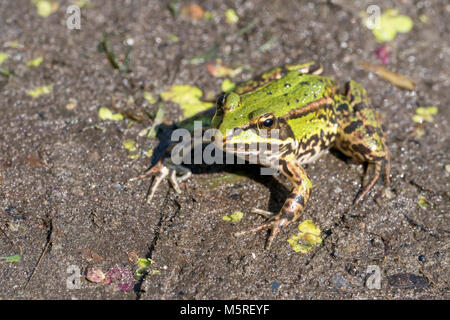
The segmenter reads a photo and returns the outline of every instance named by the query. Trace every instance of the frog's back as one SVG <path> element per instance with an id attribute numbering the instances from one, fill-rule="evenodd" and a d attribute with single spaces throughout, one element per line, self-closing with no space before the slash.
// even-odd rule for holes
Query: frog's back
<path id="1" fill-rule="evenodd" d="M 295 90 L 288 94 L 286 98 L 293 97 L 293 102 L 289 111 L 283 117 L 287 122 L 295 136 L 296 144 L 296 155 L 298 163 L 306 163 L 311 162 L 318 158 L 326 150 L 334 144 L 337 132 L 337 122 L 335 112 L 333 96 L 336 92 L 337 84 L 333 79 L 317 75 L 307 75 L 299 76 L 295 73 L 286 79 L 295 83 Z"/>
<path id="2" fill-rule="evenodd" d="M 260 115 L 269 112 L 274 112 L 276 116 L 284 116 L 293 110 L 305 108 L 309 104 L 325 96 L 329 96 L 334 91 L 337 86 L 336 82 L 332 79 L 318 75 L 308 74 L 302 74 L 296 71 L 290 71 L 280 79 L 275 81 L 270 82 L 262 86 L 251 92 L 241 95 L 243 105 L 242 112 L 244 114 Z"/>

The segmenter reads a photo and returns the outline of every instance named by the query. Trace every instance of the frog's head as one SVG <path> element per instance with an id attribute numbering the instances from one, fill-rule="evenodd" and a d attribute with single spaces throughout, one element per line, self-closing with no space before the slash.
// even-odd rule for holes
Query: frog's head
<path id="1" fill-rule="evenodd" d="M 216 113 L 212 121 L 211 126 L 220 132 L 221 138 L 214 141 L 218 147 L 228 152 L 242 156 L 246 156 L 264 151 L 267 155 L 274 156 L 275 152 L 279 150 L 282 144 L 294 142 L 294 137 L 293 132 L 283 117 L 277 117 L 274 113 L 270 111 L 270 106 L 255 105 L 252 101 L 234 92 L 230 92 L 222 95 L 218 98 L 216 105 Z"/>

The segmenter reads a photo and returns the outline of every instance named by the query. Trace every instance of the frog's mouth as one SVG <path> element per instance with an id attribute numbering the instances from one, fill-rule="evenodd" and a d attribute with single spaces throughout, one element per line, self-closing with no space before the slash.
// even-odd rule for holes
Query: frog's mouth
<path id="1" fill-rule="evenodd" d="M 214 141 L 215 145 L 222 150 L 228 153 L 233 154 L 250 162 L 251 163 L 267 164 L 277 159 L 280 155 L 280 150 L 283 146 L 280 141 L 260 134 L 254 125 L 249 124 L 242 127 L 233 129 L 224 136 Z"/>

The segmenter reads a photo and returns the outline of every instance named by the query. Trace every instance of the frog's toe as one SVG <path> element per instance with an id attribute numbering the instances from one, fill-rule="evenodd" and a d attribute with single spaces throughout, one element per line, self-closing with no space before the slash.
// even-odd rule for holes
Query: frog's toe
<path id="1" fill-rule="evenodd" d="M 176 173 L 177 174 L 181 176 L 177 177 L 176 178 L 177 182 L 183 182 L 189 178 L 192 174 L 191 170 L 181 165 L 168 165 L 169 168 L 174 170 Z"/>
<path id="2" fill-rule="evenodd" d="M 146 196 L 146 200 L 148 203 L 151 201 L 161 182 L 167 177 L 173 188 L 175 189 L 176 193 L 182 193 L 179 183 L 184 181 L 191 176 L 191 171 L 188 169 L 181 166 L 177 166 L 171 165 L 166 166 L 161 160 L 156 165 L 147 170 L 141 175 L 133 178 L 128 181 L 135 181 L 143 179 L 150 177 L 153 177 L 153 180 L 150 186 Z M 181 174 L 181 176 L 177 178 L 177 173 Z"/>
<path id="3" fill-rule="evenodd" d="M 359 203 L 364 196 L 370 191 L 375 184 L 379 178 L 381 172 L 382 162 L 377 162 L 369 164 L 368 171 L 369 167 L 373 167 L 373 172 L 369 182 L 365 185 L 357 196 L 354 201 L 354 205 L 355 204 Z"/>
<path id="4" fill-rule="evenodd" d="M 266 243 L 265 249 L 270 249 L 272 243 L 276 235 L 284 225 L 288 224 L 288 219 L 279 215 L 280 214 L 274 215 L 273 213 L 258 209 L 253 209 L 252 212 L 263 215 L 271 214 L 271 218 L 266 222 L 254 228 L 234 233 L 234 236 L 238 237 L 250 233 L 254 233 L 261 230 L 267 229 L 271 229 L 271 233 Z"/>
<path id="5" fill-rule="evenodd" d="M 176 171 L 172 169 L 169 169 L 169 181 L 177 194 L 181 194 L 181 189 L 180 189 L 176 175 Z"/>
<path id="6" fill-rule="evenodd" d="M 165 166 L 161 163 L 163 162 L 158 162 L 156 165 L 148 169 L 142 174 L 138 176 L 132 178 L 127 181 L 132 182 L 144 179 L 149 177 L 153 177 L 156 174 L 161 171 L 162 167 L 164 167 Z"/>
<path id="7" fill-rule="evenodd" d="M 147 203 L 150 203 L 154 195 L 160 184 L 168 175 L 172 176 L 171 171 L 170 169 L 163 165 L 162 166 L 154 177 L 154 178 L 149 188 L 146 199 Z M 178 185 L 177 186 L 179 189 Z"/>
<path id="8" fill-rule="evenodd" d="M 268 219 L 269 219 L 276 215 L 276 213 L 256 208 L 252 208 L 251 213 L 257 214 L 262 216 Z"/>
<path id="9" fill-rule="evenodd" d="M 355 199 L 353 203 L 356 204 L 370 191 L 380 177 L 382 168 L 384 165 L 384 170 L 383 174 L 386 188 L 390 186 L 390 172 L 391 168 L 390 161 L 390 156 L 388 148 L 385 145 L 385 155 L 384 159 L 375 162 L 369 163 L 367 170 L 367 174 L 370 168 L 373 168 L 373 172 L 369 182 L 365 185 Z"/>
<path id="10" fill-rule="evenodd" d="M 174 189 L 178 194 L 182 193 L 180 186 L 179 188 L 179 183 L 183 182 L 189 178 L 192 174 L 192 173 L 189 169 L 184 167 L 180 165 L 170 165 L 169 168 L 169 180 L 171 184 Z M 177 174 L 181 174 L 181 176 L 177 178 Z"/>

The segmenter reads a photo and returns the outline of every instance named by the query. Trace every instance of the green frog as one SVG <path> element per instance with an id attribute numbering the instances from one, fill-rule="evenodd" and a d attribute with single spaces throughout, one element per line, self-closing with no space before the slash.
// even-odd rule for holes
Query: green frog
<path id="1" fill-rule="evenodd" d="M 281 229 L 298 220 L 307 203 L 312 187 L 311 181 L 302 166 L 315 160 L 328 149 L 333 147 L 352 159 L 368 164 L 373 170 L 368 183 L 362 187 L 354 202 L 359 202 L 374 185 L 380 176 L 383 166 L 385 183 L 389 186 L 390 168 L 390 160 L 385 133 L 375 111 L 370 108 L 370 103 L 364 88 L 356 82 L 350 80 L 344 92 L 340 93 L 337 81 L 320 75 L 322 71 L 321 65 L 312 62 L 275 68 L 259 76 L 238 86 L 232 92 L 221 94 L 217 100 L 215 114 L 210 125 L 218 130 L 222 138 L 215 140 L 215 145 L 224 151 L 278 170 L 292 183 L 293 187 L 279 212 L 273 213 L 257 209 L 252 211 L 266 217 L 267 221 L 252 229 L 235 233 L 236 236 L 271 228 L 271 233 L 266 243 L 266 249 L 270 247 L 276 235 Z M 179 191 L 178 182 L 186 179 L 191 174 L 184 169 L 183 174 L 179 179 L 176 175 L 177 168 L 165 165 L 161 161 L 142 176 L 157 175 L 151 189 L 152 196 L 161 181 L 167 176 L 176 190 Z M 257 145 L 264 145 L 263 151 Z"/>

